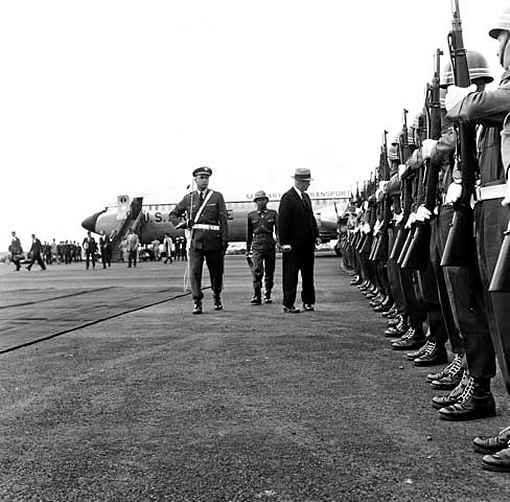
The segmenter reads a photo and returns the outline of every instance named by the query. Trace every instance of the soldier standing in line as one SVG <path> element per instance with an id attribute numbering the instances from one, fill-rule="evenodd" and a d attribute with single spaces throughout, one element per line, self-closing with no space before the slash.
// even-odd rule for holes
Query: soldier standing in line
<path id="1" fill-rule="evenodd" d="M 276 242 L 274 236 L 278 234 L 278 214 L 275 210 L 267 209 L 268 197 L 264 191 L 257 191 L 254 197 L 254 201 L 257 205 L 257 210 L 250 212 L 247 219 L 247 233 L 246 254 L 248 259 L 252 261 L 252 267 L 254 294 L 250 303 L 254 305 L 260 305 L 262 301 L 261 295 L 262 281 L 265 275 L 265 282 L 264 303 L 268 304 L 272 302 L 271 297 L 271 293 L 274 282 L 274 274 L 276 255 Z"/>
<path id="2" fill-rule="evenodd" d="M 220 192 L 210 190 L 208 186 L 212 170 L 208 167 L 199 167 L 192 172 L 197 187 L 196 191 L 186 194 L 169 215 L 173 224 L 177 224 L 178 219 L 185 214 L 187 221 L 186 225 L 190 235 L 189 250 L 189 260 L 190 280 L 193 302 L 193 314 L 201 314 L 203 294 L 201 286 L 203 265 L 204 260 L 206 261 L 209 271 L 214 298 L 214 310 L 223 310 L 221 295 L 223 283 L 224 257 L 228 244 L 227 210 L 223 196 Z"/>
<path id="3" fill-rule="evenodd" d="M 95 270 L 95 254 L 97 250 L 97 245 L 95 239 L 91 236 L 91 232 L 88 230 L 87 235 L 83 241 L 83 249 L 85 250 L 86 260 L 86 269 L 89 270 L 89 265 L 90 259 L 92 262 L 92 266 Z"/>

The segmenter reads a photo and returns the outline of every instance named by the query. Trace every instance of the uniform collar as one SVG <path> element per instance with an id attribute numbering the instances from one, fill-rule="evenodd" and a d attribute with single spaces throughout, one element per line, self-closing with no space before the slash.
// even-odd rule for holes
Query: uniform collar
<path id="1" fill-rule="evenodd" d="M 300 198 L 303 199 L 303 192 L 301 192 L 294 184 L 293 188 Z"/>

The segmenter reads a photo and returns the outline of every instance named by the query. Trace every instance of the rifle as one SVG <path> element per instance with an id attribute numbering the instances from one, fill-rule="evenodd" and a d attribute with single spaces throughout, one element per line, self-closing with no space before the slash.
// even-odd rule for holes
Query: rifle
<path id="1" fill-rule="evenodd" d="M 402 267 L 413 270 L 421 270 L 425 269 L 429 261 L 428 257 L 431 232 L 431 227 L 430 222 L 417 222 L 408 250 L 402 263 Z M 428 86 L 427 92 L 426 105 L 428 119 L 428 137 L 437 140 L 441 137 L 441 114 L 440 91 L 440 59 L 443 54 L 442 49 L 437 49 L 434 60 L 434 73 L 432 84 Z M 431 166 L 430 159 L 426 159 L 423 176 L 425 188 L 425 200 L 424 205 L 428 210 L 432 212 L 436 204 L 436 194 L 439 171 Z"/>
<path id="2" fill-rule="evenodd" d="M 489 292 L 510 292 L 510 272 L 509 268 L 510 262 L 510 220 L 507 229 L 504 233 L 504 239 L 502 244 L 489 288 Z"/>
<path id="3" fill-rule="evenodd" d="M 412 202 L 412 182 L 407 176 L 401 180 L 402 191 L 403 215 L 402 221 L 399 224 L 393 247 L 390 254 L 390 259 L 398 262 L 400 256 L 406 242 L 406 232 L 405 225 L 410 213 Z M 399 140 L 399 149 L 400 163 L 403 164 L 408 160 L 410 153 L 408 142 L 407 119 L 407 115 L 408 111 L 404 108 L 403 113 L 403 130 Z"/>
<path id="4" fill-rule="evenodd" d="M 477 161 L 476 152 L 476 126 L 472 124 L 458 124 L 458 142 L 456 154 L 457 165 L 461 172 L 462 186 L 461 198 L 454 205 L 454 213 L 441 262 L 441 266 L 465 266 L 473 263 L 475 252 L 473 229 L 473 213 L 470 202 L 474 190 L 476 165 Z M 453 19 L 452 28 L 448 36 L 449 49 L 454 77 L 455 85 L 461 87 L 468 87 L 471 83 L 467 61 L 466 51 L 464 47 L 458 0 L 452 0 Z"/>

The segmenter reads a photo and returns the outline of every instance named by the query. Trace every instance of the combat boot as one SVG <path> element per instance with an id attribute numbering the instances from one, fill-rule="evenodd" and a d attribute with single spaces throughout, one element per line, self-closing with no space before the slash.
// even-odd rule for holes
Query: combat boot
<path id="1" fill-rule="evenodd" d="M 219 311 L 223 310 L 223 305 L 221 299 L 222 298 L 218 295 L 215 295 L 214 298 L 214 310 Z"/>
<path id="2" fill-rule="evenodd" d="M 383 312 L 382 315 L 384 317 L 388 319 L 392 319 L 396 318 L 399 314 L 397 308 L 394 306 L 392 306 L 387 312 Z"/>
<path id="3" fill-rule="evenodd" d="M 407 321 L 407 319 L 403 318 L 402 319 L 398 325 L 394 327 L 389 327 L 385 332 L 385 336 L 391 338 L 397 338 L 402 336 L 406 334 L 408 331 L 410 327 Z"/>
<path id="4" fill-rule="evenodd" d="M 250 302 L 253 305 L 261 305 L 262 301 L 261 296 L 261 292 L 260 288 L 256 288 L 254 291 L 254 294 Z"/>
<path id="5" fill-rule="evenodd" d="M 388 320 L 388 327 L 396 327 L 400 322 L 404 321 L 404 316 L 400 314 L 398 314 L 393 318 Z"/>
<path id="6" fill-rule="evenodd" d="M 482 459 L 482 468 L 486 470 L 498 472 L 510 472 L 510 449 L 508 447 L 500 451 L 491 455 L 485 455 Z"/>
<path id="7" fill-rule="evenodd" d="M 510 427 L 506 427 L 506 428 L 500 431 L 497 435 L 493 436 L 478 436 L 473 439 L 473 446 L 475 451 L 479 453 L 488 454 L 493 454 L 507 448 L 510 440 Z"/>
<path id="8" fill-rule="evenodd" d="M 424 342 L 424 337 L 423 333 L 415 328 L 409 328 L 405 335 L 403 335 L 400 339 L 396 341 L 391 343 L 392 349 L 395 350 L 410 350 L 419 348 Z"/>
<path id="9" fill-rule="evenodd" d="M 429 349 L 429 348 L 433 346 L 434 342 L 428 341 L 426 341 L 424 345 L 423 345 L 417 350 L 410 352 L 406 353 L 405 356 L 407 360 L 412 361 L 426 353 Z"/>
<path id="10" fill-rule="evenodd" d="M 486 378 L 471 378 L 465 388 L 463 393 L 456 403 L 440 409 L 439 414 L 440 418 L 446 420 L 455 421 L 470 420 L 488 417 L 495 416 L 496 412 L 495 400 L 490 390 L 490 379 Z"/>
<path id="11" fill-rule="evenodd" d="M 436 389 L 450 390 L 457 386 L 462 378 L 463 372 L 466 365 L 464 357 L 462 354 L 456 354 L 453 360 L 440 372 L 427 375 L 427 380 L 429 380 L 432 387 Z"/>
<path id="12" fill-rule="evenodd" d="M 437 396 L 432 397 L 432 404 L 434 408 L 438 410 L 450 405 L 455 404 L 459 400 L 463 393 L 470 379 L 469 373 L 467 369 L 464 369 L 462 378 L 458 385 L 449 393 L 445 395 Z"/>
<path id="13" fill-rule="evenodd" d="M 414 365 L 420 367 L 437 365 L 446 363 L 448 360 L 447 352 L 443 344 L 439 344 L 435 342 L 430 342 L 431 344 L 425 349 L 424 353 L 420 355 L 414 359 Z"/>

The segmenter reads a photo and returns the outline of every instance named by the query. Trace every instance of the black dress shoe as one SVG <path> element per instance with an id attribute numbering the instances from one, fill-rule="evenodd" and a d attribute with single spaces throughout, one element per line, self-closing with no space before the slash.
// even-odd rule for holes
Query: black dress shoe
<path id="1" fill-rule="evenodd" d="M 314 310 L 314 308 L 312 304 L 303 304 L 303 311 L 313 312 Z"/>
<path id="2" fill-rule="evenodd" d="M 424 353 L 417 357 L 414 361 L 414 365 L 421 367 L 437 365 L 443 364 L 447 362 L 448 358 L 447 353 L 445 347 L 441 344 L 433 343 Z"/>
<path id="3" fill-rule="evenodd" d="M 510 440 L 510 427 L 506 427 L 506 428 L 500 431 L 497 435 L 491 436 L 478 436 L 473 439 L 473 446 L 475 451 L 479 453 L 488 454 L 493 454 L 507 448 Z"/>
<path id="4" fill-rule="evenodd" d="M 264 303 L 267 304 L 271 304 L 272 302 L 272 300 L 270 296 L 265 296 L 264 299 Z"/>
<path id="5" fill-rule="evenodd" d="M 388 327 L 394 327 L 398 325 L 400 323 L 404 321 L 404 319 L 402 315 L 398 314 L 395 317 L 388 320 Z"/>
<path id="6" fill-rule="evenodd" d="M 223 308 L 224 308 L 220 297 L 215 297 L 214 302 L 214 310 L 219 311 L 223 310 Z"/>
<path id="7" fill-rule="evenodd" d="M 440 418 L 444 420 L 455 421 L 462 421 L 490 417 L 496 415 L 496 408 L 495 401 L 489 386 L 490 379 L 471 378 L 463 393 L 456 403 L 440 409 L 439 414 Z"/>
<path id="8" fill-rule="evenodd" d="M 193 304 L 193 308 L 192 313 L 195 314 L 202 314 L 202 303 L 200 302 L 196 302 Z"/>
<path id="9" fill-rule="evenodd" d="M 418 334 L 414 328 L 409 328 L 405 335 L 402 336 L 398 341 L 392 342 L 391 346 L 393 350 L 410 350 L 417 349 L 422 346 L 423 342 L 425 341 L 423 334 Z"/>
<path id="10" fill-rule="evenodd" d="M 392 319 L 396 318 L 399 314 L 398 315 L 398 311 L 394 305 L 391 309 L 386 312 L 382 313 L 383 317 L 384 317 L 388 319 Z"/>
<path id="11" fill-rule="evenodd" d="M 250 304 L 255 305 L 261 305 L 262 303 L 261 297 L 256 295 L 254 295 L 250 301 Z"/>
<path id="12" fill-rule="evenodd" d="M 289 313 L 294 314 L 300 313 L 300 309 L 295 308 L 295 306 L 289 307 L 284 306 L 283 308 L 283 312 L 285 313 Z"/>
<path id="13" fill-rule="evenodd" d="M 438 410 L 456 403 L 462 395 L 466 387 L 470 380 L 469 374 L 467 370 L 464 370 L 462 379 L 458 385 L 449 393 L 445 395 L 435 396 L 432 399 L 432 406 Z"/>
<path id="14" fill-rule="evenodd" d="M 429 348 L 433 343 L 434 342 L 426 341 L 418 350 L 406 353 L 405 356 L 407 360 L 412 361 L 424 354 Z"/>

